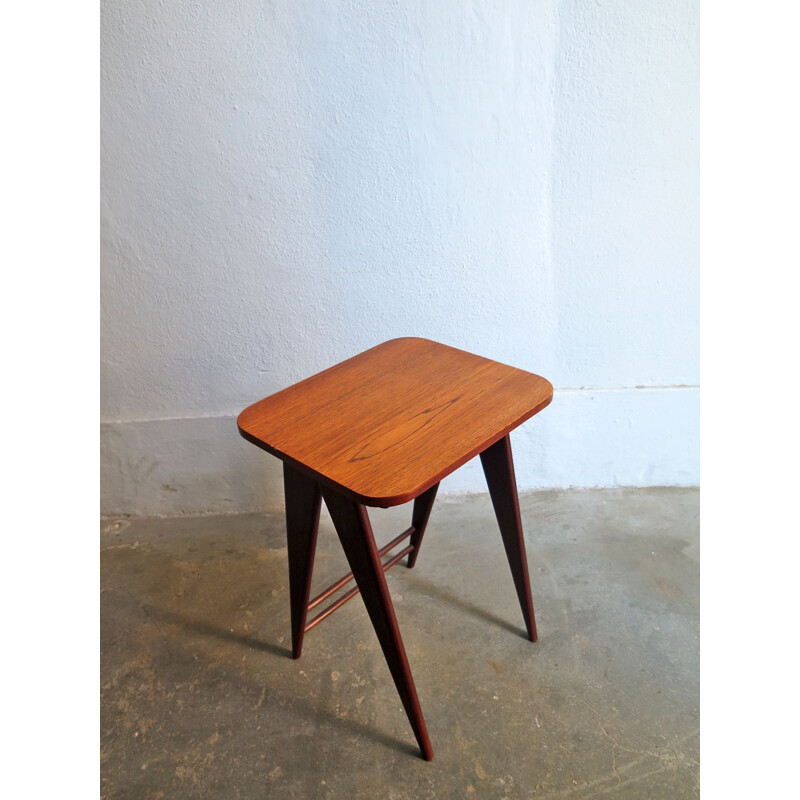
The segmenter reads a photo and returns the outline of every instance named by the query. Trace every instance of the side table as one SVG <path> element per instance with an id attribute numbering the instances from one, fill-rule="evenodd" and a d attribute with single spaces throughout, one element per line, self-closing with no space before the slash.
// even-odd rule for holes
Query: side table
<path id="1" fill-rule="evenodd" d="M 300 658 L 305 633 L 360 592 L 424 759 L 431 760 L 433 752 L 383 572 L 408 555 L 407 567 L 415 566 L 440 480 L 475 456 L 480 456 L 529 638 L 535 643 L 537 636 L 515 478 L 509 432 L 552 402 L 553 386 L 540 376 L 423 338 L 401 338 L 387 341 L 249 406 L 238 416 L 238 430 L 245 439 L 283 460 L 293 657 Z M 321 500 L 325 500 L 351 571 L 311 600 L 310 593 Z M 366 507 L 390 507 L 414 500 L 411 526 L 384 546 L 377 548 Z M 354 579 L 356 585 L 309 620 L 308 614 Z M 381 558 L 408 539 L 408 544 L 384 562 Z"/>

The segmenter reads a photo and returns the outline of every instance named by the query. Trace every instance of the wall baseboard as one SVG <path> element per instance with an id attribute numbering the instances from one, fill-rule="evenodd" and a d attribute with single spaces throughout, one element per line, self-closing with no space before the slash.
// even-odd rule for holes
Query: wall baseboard
<path id="1" fill-rule="evenodd" d="M 511 434 L 519 490 L 629 486 L 699 485 L 699 390 L 696 386 L 661 389 L 575 390 L 556 392 L 552 405 Z M 101 423 L 101 513 L 105 515 L 163 515 L 244 512 L 281 509 L 283 504 L 281 462 L 243 440 L 238 434 L 234 416 L 107 422 Z M 474 459 L 443 481 L 440 494 L 487 491 L 478 459 Z"/>

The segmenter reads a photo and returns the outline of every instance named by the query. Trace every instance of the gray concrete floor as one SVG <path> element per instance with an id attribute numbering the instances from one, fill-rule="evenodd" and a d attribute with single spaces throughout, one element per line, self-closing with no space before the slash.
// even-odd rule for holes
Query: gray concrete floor
<path id="1" fill-rule="evenodd" d="M 690 489 L 529 492 L 521 500 L 540 642 L 528 643 L 488 495 L 437 500 L 416 568 L 394 567 L 387 577 L 435 753 L 432 763 L 422 760 L 360 598 L 356 598 L 307 635 L 303 659 L 291 660 L 287 567 L 282 514 L 160 519 L 102 520 L 101 796 L 145 800 L 193 798 L 596 798 L 691 798 L 699 796 L 698 491 Z M 323 509 L 314 587 L 322 587 L 347 570 L 329 518 Z M 410 507 L 370 513 L 380 543 L 409 524 Z"/>

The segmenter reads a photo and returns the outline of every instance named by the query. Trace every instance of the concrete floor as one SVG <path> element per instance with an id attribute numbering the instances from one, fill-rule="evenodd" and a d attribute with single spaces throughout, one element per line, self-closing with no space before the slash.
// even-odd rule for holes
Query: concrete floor
<path id="1" fill-rule="evenodd" d="M 307 635 L 302 660 L 290 659 L 288 578 L 282 514 L 160 519 L 102 520 L 101 790 L 103 798 L 147 800 L 193 798 L 558 798 L 690 798 L 699 797 L 698 491 L 690 489 L 529 492 L 521 500 L 540 641 L 534 645 L 523 638 L 522 620 L 488 495 L 437 500 L 417 565 L 410 572 L 401 563 L 388 573 L 389 585 L 435 753 L 432 763 L 422 760 L 360 598 L 356 598 Z M 327 513 L 323 510 L 314 587 L 321 587 L 348 570 Z M 386 541 L 409 524 L 410 507 L 371 512 L 378 542 Z"/>

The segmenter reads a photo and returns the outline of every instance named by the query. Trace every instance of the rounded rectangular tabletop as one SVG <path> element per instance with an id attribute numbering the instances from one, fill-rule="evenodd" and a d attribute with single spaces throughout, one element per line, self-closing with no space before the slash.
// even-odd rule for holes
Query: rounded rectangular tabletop
<path id="1" fill-rule="evenodd" d="M 554 387 L 543 377 L 423 338 L 401 338 L 390 340 L 251 405 L 237 419 L 242 437 L 365 505 L 387 507 L 410 501 L 550 403 Z"/>

